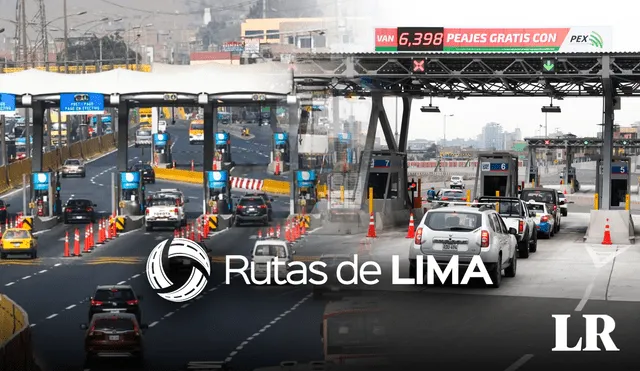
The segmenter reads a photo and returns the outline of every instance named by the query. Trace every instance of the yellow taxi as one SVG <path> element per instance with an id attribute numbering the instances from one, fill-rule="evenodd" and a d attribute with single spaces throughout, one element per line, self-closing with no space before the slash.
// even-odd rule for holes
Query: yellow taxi
<path id="1" fill-rule="evenodd" d="M 33 235 L 30 231 L 18 228 L 12 228 L 5 231 L 2 236 L 2 241 L 0 249 L 0 259 L 6 259 L 8 255 L 28 255 L 33 259 L 37 259 L 37 237 Z"/>

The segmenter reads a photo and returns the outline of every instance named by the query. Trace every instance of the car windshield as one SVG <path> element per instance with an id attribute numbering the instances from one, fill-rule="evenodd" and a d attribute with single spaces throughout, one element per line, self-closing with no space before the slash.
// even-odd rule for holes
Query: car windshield
<path id="1" fill-rule="evenodd" d="M 528 201 L 532 200 L 536 202 L 550 203 L 554 203 L 553 195 L 553 191 L 534 191 L 524 190 L 521 194 L 521 200 Z"/>
<path id="2" fill-rule="evenodd" d="M 564 194 L 562 192 L 558 192 L 557 194 L 559 199 L 561 199 L 566 198 Z"/>
<path id="3" fill-rule="evenodd" d="M 190 130 L 203 130 L 204 128 L 204 124 L 191 124 Z"/>
<path id="4" fill-rule="evenodd" d="M 29 232 L 25 230 L 10 230 L 5 233 L 3 238 L 6 239 L 24 239 L 29 238 Z"/>
<path id="5" fill-rule="evenodd" d="M 528 204 L 528 206 L 529 210 L 534 211 L 535 211 L 538 213 L 545 213 L 545 206 L 541 204 Z"/>
<path id="6" fill-rule="evenodd" d="M 76 166 L 80 165 L 81 164 L 79 160 L 67 160 L 66 162 L 65 160 L 65 165 Z"/>
<path id="7" fill-rule="evenodd" d="M 95 295 L 94 300 L 99 301 L 126 301 L 135 300 L 135 295 L 131 289 L 99 289 Z"/>
<path id="8" fill-rule="evenodd" d="M 142 136 L 149 136 L 151 135 L 151 131 L 149 130 L 139 130 L 137 133 L 137 135 Z"/>
<path id="9" fill-rule="evenodd" d="M 78 199 L 68 200 L 67 205 L 69 207 L 86 207 L 91 206 L 91 201 L 87 200 Z"/>
<path id="10" fill-rule="evenodd" d="M 448 197 L 457 198 L 464 197 L 464 193 L 463 192 L 455 191 L 444 191 L 442 195 L 444 197 Z"/>
<path id="11" fill-rule="evenodd" d="M 455 176 L 450 179 L 453 181 L 459 181 L 463 179 L 460 177 Z"/>
<path id="12" fill-rule="evenodd" d="M 251 206 L 255 207 L 260 206 L 264 204 L 264 200 L 260 198 L 244 198 L 240 200 L 240 205 L 245 206 Z"/>
<path id="13" fill-rule="evenodd" d="M 255 248 L 254 256 L 276 256 L 279 258 L 286 258 L 286 252 L 284 246 L 280 245 L 260 245 Z"/>
<path id="14" fill-rule="evenodd" d="M 152 198 L 148 204 L 148 206 L 176 206 L 176 199 L 170 198 Z"/>
<path id="15" fill-rule="evenodd" d="M 482 215 L 479 213 L 461 212 L 451 211 L 438 211 L 436 212 L 428 212 L 426 217 L 425 224 L 428 228 L 438 231 L 472 231 L 482 227 Z"/>
<path id="16" fill-rule="evenodd" d="M 94 330 L 99 331 L 103 331 L 105 330 L 110 331 L 114 330 L 119 331 L 133 331 L 135 328 L 133 321 L 131 319 L 119 318 L 118 317 L 110 319 L 99 319 L 94 322 L 93 327 L 94 325 Z"/>

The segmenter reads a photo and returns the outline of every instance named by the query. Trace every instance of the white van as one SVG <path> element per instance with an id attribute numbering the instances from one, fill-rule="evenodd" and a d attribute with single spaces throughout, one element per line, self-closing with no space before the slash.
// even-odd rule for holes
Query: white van
<path id="1" fill-rule="evenodd" d="M 293 256 L 295 253 L 291 249 L 286 241 L 277 239 L 256 240 L 251 256 L 252 260 L 255 264 L 255 279 L 265 279 L 267 274 L 267 269 L 272 269 L 273 272 L 273 265 L 269 268 L 268 265 L 277 257 L 279 261 L 283 261 L 287 264 L 293 261 Z M 281 265 L 278 269 L 278 277 L 281 279 L 285 279 L 289 270 L 288 268 L 284 269 L 286 267 Z M 271 279 L 273 280 L 273 274 L 272 272 Z"/>
<path id="2" fill-rule="evenodd" d="M 165 133 L 167 129 L 167 122 L 164 120 L 159 120 L 158 123 L 158 132 L 161 133 Z"/>

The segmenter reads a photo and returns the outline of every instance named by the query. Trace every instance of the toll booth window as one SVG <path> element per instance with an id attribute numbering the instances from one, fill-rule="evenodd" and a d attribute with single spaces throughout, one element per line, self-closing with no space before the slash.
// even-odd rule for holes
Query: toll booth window
<path id="1" fill-rule="evenodd" d="M 373 199 L 384 199 L 385 195 L 387 180 L 389 174 L 383 173 L 371 173 L 369 177 L 368 188 L 373 188 Z"/>
<path id="2" fill-rule="evenodd" d="M 391 173 L 391 179 L 389 183 L 389 185 L 387 197 L 389 199 L 395 199 L 398 197 L 399 181 L 399 176 L 397 173 L 393 173 L 392 175 Z"/>
<path id="3" fill-rule="evenodd" d="M 256 248 L 254 255 L 257 256 L 274 256 L 280 258 L 286 258 L 286 252 L 284 247 L 279 245 L 261 245 Z"/>
<path id="4" fill-rule="evenodd" d="M 472 231 L 481 227 L 482 225 L 482 215 L 478 213 L 443 212 L 429 212 L 426 217 L 425 224 L 429 229 L 437 231 Z"/>
<path id="5" fill-rule="evenodd" d="M 4 236 L 3 239 L 25 239 L 30 238 L 29 233 L 25 230 L 19 230 L 15 231 L 7 231 Z"/>
<path id="6" fill-rule="evenodd" d="M 24 146 L 16 146 L 16 152 L 26 153 L 26 147 Z"/>

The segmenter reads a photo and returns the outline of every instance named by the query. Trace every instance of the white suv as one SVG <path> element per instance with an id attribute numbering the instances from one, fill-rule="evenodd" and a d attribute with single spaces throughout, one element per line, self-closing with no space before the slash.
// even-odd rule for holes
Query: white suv
<path id="1" fill-rule="evenodd" d="M 452 256 L 457 255 L 459 260 L 459 264 L 463 266 L 468 265 L 473 257 L 479 255 L 486 267 L 494 287 L 500 287 L 503 269 L 507 277 L 515 277 L 517 266 L 517 242 L 516 238 L 517 230 L 512 228 L 508 229 L 500 215 L 492 207 L 486 206 L 475 207 L 459 206 L 433 208 L 425 214 L 417 228 L 414 240 L 410 247 L 409 254 L 409 261 L 411 276 L 415 279 L 417 259 L 417 255 L 431 256 L 440 264 L 444 265 L 448 264 Z"/>
<path id="2" fill-rule="evenodd" d="M 450 180 L 450 188 L 453 189 L 459 188 L 460 189 L 465 189 L 465 185 L 462 176 L 452 176 Z"/>

